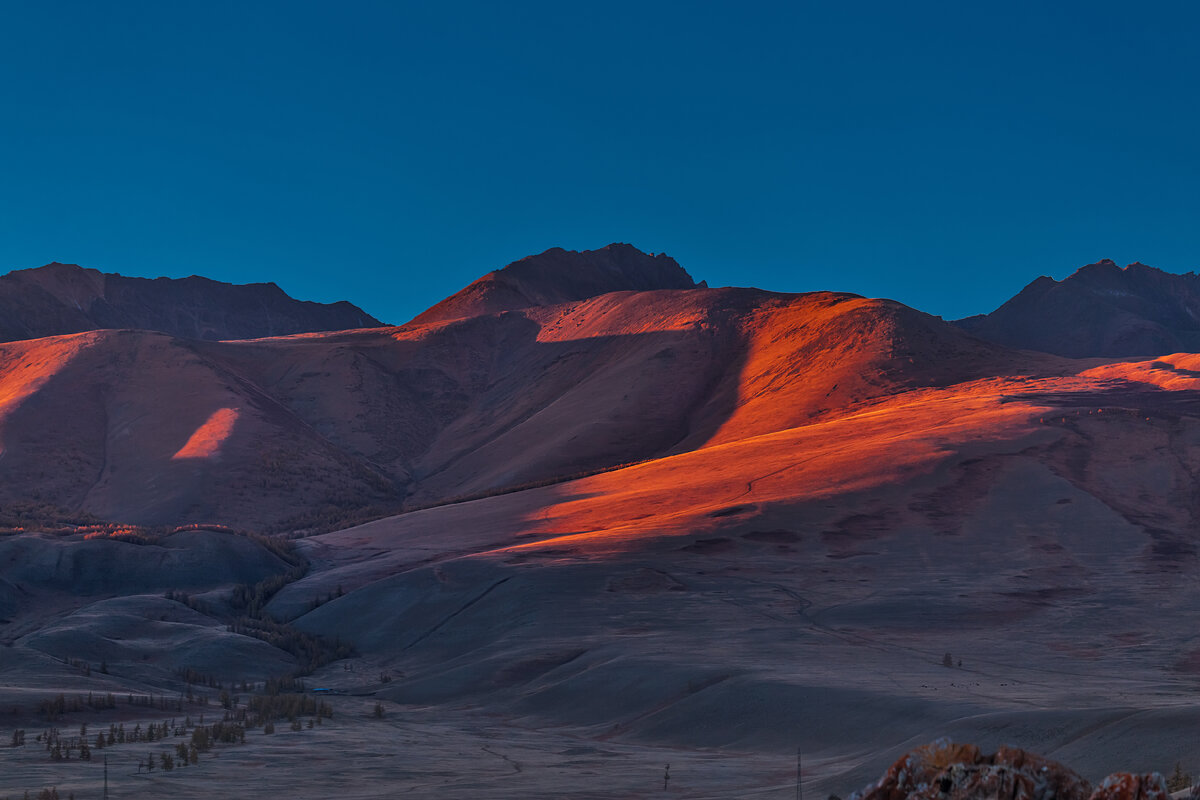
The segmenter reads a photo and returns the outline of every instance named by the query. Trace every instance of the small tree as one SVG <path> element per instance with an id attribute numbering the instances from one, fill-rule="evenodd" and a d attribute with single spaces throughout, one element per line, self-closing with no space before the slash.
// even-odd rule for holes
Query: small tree
<path id="1" fill-rule="evenodd" d="M 1173 774 L 1167 778 L 1167 790 L 1172 793 L 1190 788 L 1192 784 L 1192 780 L 1191 775 L 1182 771 L 1181 763 L 1177 761 Z"/>
<path id="2" fill-rule="evenodd" d="M 953 667 L 954 661 L 951 653 L 947 652 L 944 656 L 941 664 L 945 667 Z"/>

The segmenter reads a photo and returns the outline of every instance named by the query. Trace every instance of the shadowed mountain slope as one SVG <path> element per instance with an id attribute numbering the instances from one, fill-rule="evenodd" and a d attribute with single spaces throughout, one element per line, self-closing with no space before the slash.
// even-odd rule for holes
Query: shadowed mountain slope
<path id="1" fill-rule="evenodd" d="M 128 277 L 56 262 L 38 268 L 14 271 L 0 277 L 0 342 L 104 329 L 130 328 L 165 332 L 181 337 L 211 340 L 253 338 L 317 331 L 381 326 L 380 322 L 348 302 L 325 304 L 294 300 L 274 284 L 231 285 L 196 276 L 180 279 L 149 279 Z"/>
<path id="2" fill-rule="evenodd" d="M 1083 267 L 1061 282 L 1041 276 L 991 314 L 966 318 L 955 323 L 976 336 L 1010 347 L 1043 351 L 1069 357 L 1103 357 L 1124 358 L 1200 350 L 1200 276 L 1192 273 L 1177 276 L 1136 262 L 1122 269 L 1108 259 Z"/>
<path id="3" fill-rule="evenodd" d="M 65 509 L 87 511 L 105 519 L 154 524 L 220 520 L 241 527 L 257 527 L 277 518 L 282 507 L 316 507 L 339 502 L 369 505 L 391 492 L 388 480 L 326 441 L 276 400 L 197 351 L 198 342 L 145 331 L 96 331 L 0 345 L 0 501 L 11 503 L 34 499 Z"/>
<path id="4" fill-rule="evenodd" d="M 25 534 L 0 538 L 0 563 L 6 564 L 0 583 L 0 642 L 8 656 L 8 667 L 31 654 L 48 654 L 64 663 L 73 659 L 161 685 L 177 678 L 177 672 L 186 669 L 227 677 L 277 675 L 295 668 L 295 659 L 260 640 L 230 632 L 224 619 L 212 618 L 164 597 L 164 593 L 193 593 L 217 590 L 222 597 L 237 585 L 249 585 L 283 574 L 290 566 L 262 542 L 248 537 L 211 531 L 187 531 L 165 536 L 152 543 L 105 538 L 38 534 Z M 197 609 L 230 611 L 222 598 L 196 603 Z"/>
<path id="5" fill-rule="evenodd" d="M 697 286 L 688 273 L 671 258 L 663 254 L 649 255 L 628 244 L 614 243 L 597 250 L 579 252 L 553 248 L 540 254 L 527 257 L 486 275 L 414 318 L 413 323 L 425 323 L 531 307 L 552 305 L 584 299 L 615 291 L 644 291 L 664 289 L 689 289 Z"/>

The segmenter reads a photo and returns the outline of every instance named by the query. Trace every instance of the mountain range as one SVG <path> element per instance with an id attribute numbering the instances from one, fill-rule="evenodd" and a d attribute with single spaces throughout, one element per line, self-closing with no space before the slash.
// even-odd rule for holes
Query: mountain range
<path id="1" fill-rule="evenodd" d="M 236 286 L 197 276 L 181 279 L 128 277 L 56 262 L 38 268 L 13 271 L 0 277 L 0 342 L 45 337 L 102 329 L 138 329 L 164 332 L 175 336 L 202 340 L 245 339 L 318 331 L 378 327 L 383 324 L 348 302 L 325 304 L 293 300 L 273 283 Z"/>
<path id="2" fill-rule="evenodd" d="M 617 243 L 593 252 L 546 251 L 489 274 L 406 324 L 244 339 L 128 329 L 88 330 L 0 344 L 0 505 L 10 528 L 0 539 L 0 708 L 58 691 L 183 693 L 185 673 L 223 681 L 260 680 L 301 668 L 366 719 L 368 698 L 407 723 L 405 759 L 378 766 L 379 797 L 401 784 L 426 797 L 444 795 L 449 776 L 478 775 L 480 752 L 499 768 L 494 776 L 458 780 L 453 791 L 486 797 L 571 795 L 581 769 L 600 777 L 604 796 L 647 796 L 641 771 L 670 761 L 677 775 L 761 774 L 753 791 L 790 796 L 798 746 L 810 764 L 809 791 L 840 792 L 863 785 L 916 744 L 945 734 L 990 748 L 1009 743 L 1050 755 L 1095 780 L 1120 766 L 1147 772 L 1189 757 L 1200 649 L 1194 635 L 1200 423 L 1200 355 L 1187 351 L 1191 277 L 1101 261 L 1058 283 L 1042 277 L 991 315 L 950 323 L 892 301 L 828 292 L 793 294 L 700 285 L 672 259 Z M 354 647 L 353 656 L 313 666 L 269 639 L 238 632 L 250 586 L 272 626 Z M 300 770 L 306 791 L 336 791 L 336 778 Z M 683 796 L 713 796 L 698 778 L 675 778 Z M 245 530 L 288 534 L 295 544 L 246 534 Z M 113 532 L 95 519 L 143 526 Z M 106 665 L 82 677 L 73 662 Z M 413 762 L 438 774 L 414 779 Z M 277 791 L 302 791 L 279 776 Z"/>
<path id="3" fill-rule="evenodd" d="M 554 249 L 488 275 L 404 326 L 216 343 L 143 330 L 102 330 L 0 345 L 0 382 L 10 399 L 0 408 L 0 498 L 13 503 L 37 494 L 41 502 L 114 520 L 143 524 L 214 523 L 291 531 L 369 509 L 377 514 L 589 472 L 785 429 L 841 413 L 907 387 L 950 384 L 985 376 L 1014 363 L 1015 355 L 964 335 L 951 325 L 895 303 L 835 294 L 783 295 L 751 289 L 710 289 L 699 286 L 671 258 L 647 256 L 626 244 L 576 254 Z M 226 287 L 225 292 L 258 294 L 258 287 Z M 1021 358 L 1046 370 L 1052 360 Z"/>

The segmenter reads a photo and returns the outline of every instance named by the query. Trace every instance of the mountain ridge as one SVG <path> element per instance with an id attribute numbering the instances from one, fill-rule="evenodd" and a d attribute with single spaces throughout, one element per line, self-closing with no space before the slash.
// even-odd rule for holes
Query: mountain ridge
<path id="1" fill-rule="evenodd" d="M 21 502 L 36 490 L 62 508 L 116 520 L 163 525 L 202 521 L 280 529 L 308 527 L 303 518 L 370 506 L 392 510 L 539 482 L 750 437 L 835 416 L 864 402 L 913 388 L 972 380 L 1014 362 L 1009 352 L 899 303 L 832 293 L 782 295 L 755 289 L 698 289 L 609 292 L 583 300 L 425 324 L 211 343 L 144 331 L 98 331 L 0 345 L 1 502 Z M 1021 369 L 1055 371 L 1056 361 L 1021 356 Z"/>
<path id="2" fill-rule="evenodd" d="M 207 340 L 244 339 L 320 331 L 383 326 L 381 322 L 347 301 L 326 304 L 293 299 L 274 283 L 230 284 L 199 276 L 183 278 L 135 278 L 53 261 L 41 267 L 12 271 L 0 277 L 0 342 L 109 329 L 154 330 L 186 338 Z"/>
<path id="3" fill-rule="evenodd" d="M 1041 275 L 990 314 L 967 317 L 953 323 L 972 334 L 1009 347 L 1047 352 L 1074 358 L 1097 357 L 1127 358 L 1200 350 L 1200 277 L 1194 273 L 1174 274 L 1135 261 L 1123 268 L 1108 258 L 1081 267 L 1061 282 Z"/>

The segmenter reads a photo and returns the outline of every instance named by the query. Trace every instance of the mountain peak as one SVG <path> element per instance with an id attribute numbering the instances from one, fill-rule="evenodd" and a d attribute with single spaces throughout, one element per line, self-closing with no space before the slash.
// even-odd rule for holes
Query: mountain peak
<path id="1" fill-rule="evenodd" d="M 483 276 L 462 290 L 417 316 L 412 322 L 426 323 L 580 300 L 617 291 L 643 291 L 698 288 L 698 284 L 675 260 L 664 254 L 648 254 L 627 243 L 615 242 L 596 250 L 572 251 L 557 247 L 521 259 Z"/>
<path id="2" fill-rule="evenodd" d="M 85 268 L 77 264 L 53 261 L 38 267 L 13 270 L 0 277 L 4 278 L 25 279 L 37 279 L 38 277 L 52 275 L 57 277 L 89 274 L 100 275 L 97 270 Z"/>
<path id="3" fill-rule="evenodd" d="M 1072 357 L 1146 357 L 1200 349 L 1200 284 L 1194 274 L 1172 274 L 1136 261 L 1123 268 L 1109 258 L 1079 268 L 1062 282 L 1040 277 L 991 314 L 960 320 L 957 324 L 975 335 L 1006 346 L 1036 350 Z"/>

